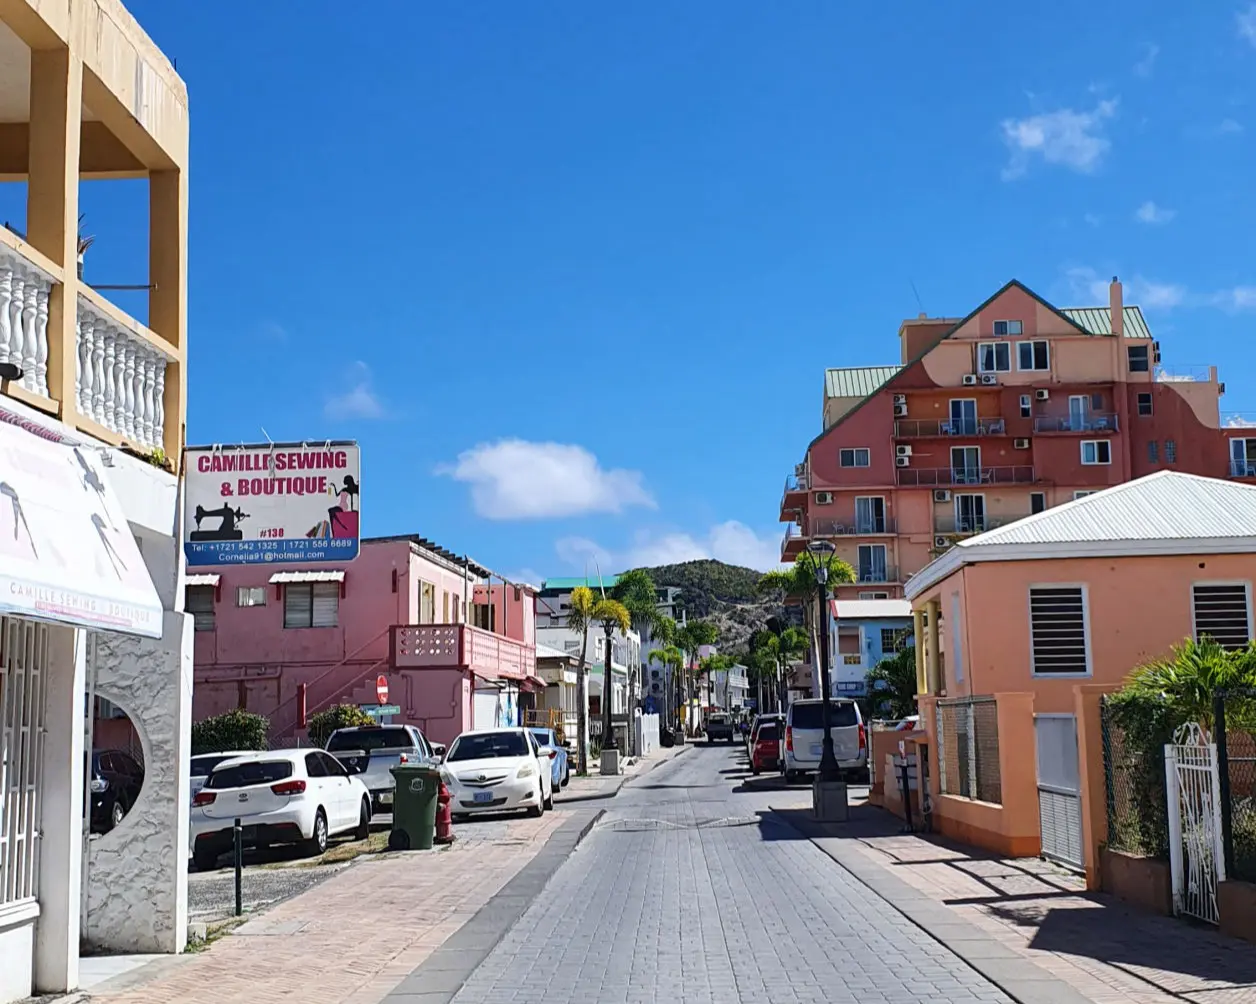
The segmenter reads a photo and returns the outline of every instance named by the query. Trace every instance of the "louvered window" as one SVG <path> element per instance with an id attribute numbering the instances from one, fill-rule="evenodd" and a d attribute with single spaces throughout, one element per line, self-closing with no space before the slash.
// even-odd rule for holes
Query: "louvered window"
<path id="1" fill-rule="evenodd" d="M 1087 627 L 1084 589 L 1080 587 L 1051 586 L 1030 588 L 1030 609 L 1032 670 L 1035 675 L 1084 675 L 1089 673 Z"/>
<path id="2" fill-rule="evenodd" d="M 338 626 L 338 610 L 341 586 L 335 582 L 317 582 L 313 583 L 290 583 L 284 587 L 284 628 L 334 627 Z"/>
<path id="3" fill-rule="evenodd" d="M 1198 641 L 1208 635 L 1227 649 L 1243 648 L 1252 638 L 1248 590 L 1244 583 L 1231 584 L 1194 584 L 1192 593 L 1195 636 Z"/>
<path id="4" fill-rule="evenodd" d="M 216 587 L 207 585 L 186 586 L 185 601 L 185 612 L 192 614 L 194 622 L 194 630 L 198 632 L 215 630 L 215 611 Z"/>

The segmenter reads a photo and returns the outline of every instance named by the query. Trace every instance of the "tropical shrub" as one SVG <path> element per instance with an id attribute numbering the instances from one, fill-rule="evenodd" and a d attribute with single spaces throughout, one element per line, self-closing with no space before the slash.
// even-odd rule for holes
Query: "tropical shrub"
<path id="1" fill-rule="evenodd" d="M 192 755 L 229 751 L 266 750 L 269 720 L 264 716 L 240 709 L 236 709 L 192 724 L 191 732 Z"/>
<path id="2" fill-rule="evenodd" d="M 342 704 L 322 711 L 310 716 L 307 729 L 310 742 L 319 747 L 324 747 L 333 732 L 338 729 L 373 724 L 375 720 L 358 706 Z"/>

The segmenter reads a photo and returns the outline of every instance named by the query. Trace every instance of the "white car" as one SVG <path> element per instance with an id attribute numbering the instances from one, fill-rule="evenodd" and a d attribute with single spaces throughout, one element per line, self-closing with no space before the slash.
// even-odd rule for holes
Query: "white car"
<path id="1" fill-rule="evenodd" d="M 556 750 L 541 747 L 532 733 L 524 727 L 465 732 L 459 735 L 449 747 L 442 768 L 443 777 L 452 797 L 451 811 L 455 820 L 477 812 L 492 812 L 525 809 L 533 816 L 539 816 L 553 805 L 552 760 L 558 755 Z"/>
<path id="2" fill-rule="evenodd" d="M 213 769 L 193 802 L 191 828 L 194 862 L 199 871 L 212 869 L 220 856 L 232 849 L 234 819 L 241 821 L 245 846 L 264 847 L 274 844 L 301 843 L 310 856 L 324 853 L 330 836 L 353 832 L 355 839 L 367 839 L 371 817 L 370 796 L 362 782 L 349 774 L 335 758 L 322 750 L 298 749 L 253 753 L 222 762 Z"/>
<path id="3" fill-rule="evenodd" d="M 785 717 L 784 741 L 781 757 L 781 773 L 788 784 L 805 773 L 817 773 L 822 755 L 824 733 L 822 699 L 800 699 L 790 704 Z M 849 699 L 831 698 L 830 733 L 839 770 L 844 774 L 862 772 L 867 769 L 867 738 L 861 712 L 856 702 Z"/>
<path id="4" fill-rule="evenodd" d="M 191 798 L 194 799 L 196 795 L 204 786 L 209 775 L 216 766 L 228 760 L 250 756 L 254 751 L 231 751 L 197 755 L 192 757 L 190 763 L 190 778 Z"/>

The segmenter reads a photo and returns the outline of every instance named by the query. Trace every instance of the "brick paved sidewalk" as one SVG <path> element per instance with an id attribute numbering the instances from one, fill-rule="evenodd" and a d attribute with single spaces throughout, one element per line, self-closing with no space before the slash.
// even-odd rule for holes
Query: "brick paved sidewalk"
<path id="1" fill-rule="evenodd" d="M 305 893 L 249 921 L 205 952 L 165 959 L 123 979 L 120 989 L 106 985 L 91 990 L 91 1000 L 112 1004 L 266 1004 L 271 1001 L 302 999 L 325 1004 L 377 1004 L 535 857 L 558 827 L 578 817 L 576 811 L 512 820 L 508 840 L 461 840 L 448 849 L 364 859 Z"/>
<path id="2" fill-rule="evenodd" d="M 1256 947 L 1221 935 L 1213 929 L 1139 911 L 1105 895 L 1086 893 L 1082 878 L 1038 859 L 999 859 L 940 840 L 897 833 L 902 821 L 866 807 L 851 825 L 833 828 L 834 834 L 853 838 L 842 844 L 957 914 L 1010 950 L 1036 964 L 1097 1004 L 1246 1004 L 1256 1004 Z"/>

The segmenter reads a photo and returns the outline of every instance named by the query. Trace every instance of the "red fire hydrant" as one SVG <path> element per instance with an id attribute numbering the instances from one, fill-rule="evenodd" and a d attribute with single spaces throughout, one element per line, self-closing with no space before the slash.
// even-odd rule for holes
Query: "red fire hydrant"
<path id="1" fill-rule="evenodd" d="M 450 844 L 455 840 L 452 825 L 451 793 L 442 779 L 439 786 L 434 843 L 439 844 Z"/>

